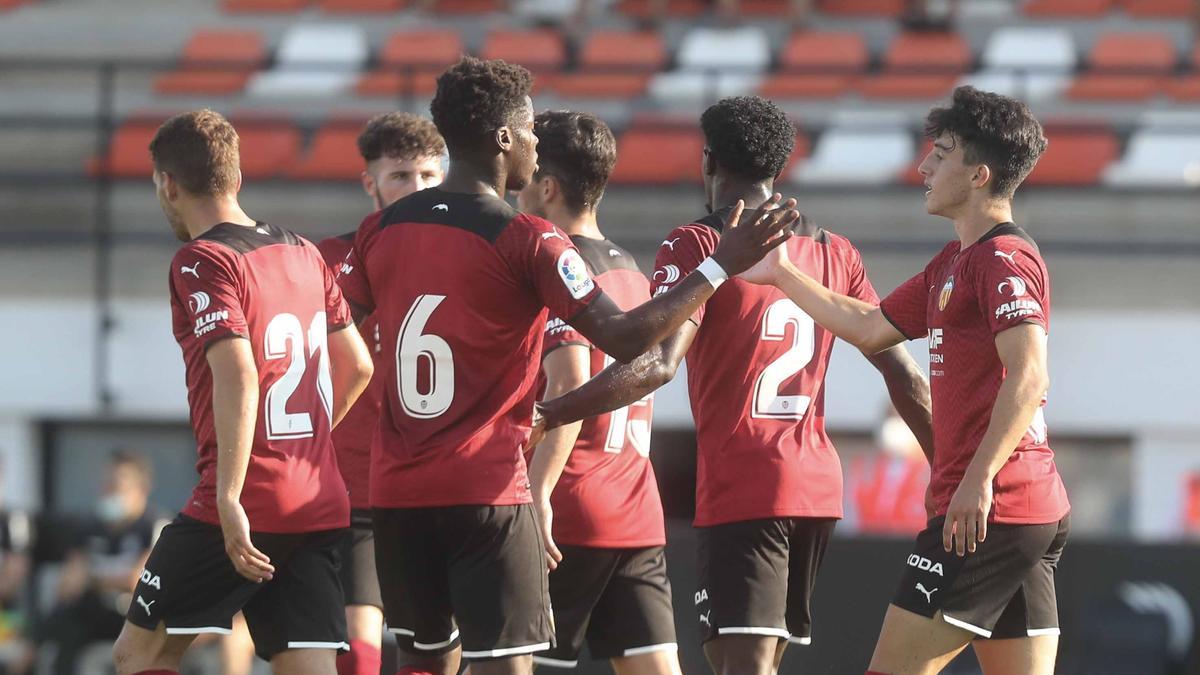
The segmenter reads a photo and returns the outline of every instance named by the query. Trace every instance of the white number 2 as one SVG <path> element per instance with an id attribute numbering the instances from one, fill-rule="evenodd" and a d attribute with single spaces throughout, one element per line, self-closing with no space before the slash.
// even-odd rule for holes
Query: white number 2
<path id="1" fill-rule="evenodd" d="M 454 368 L 453 355 L 450 345 L 441 337 L 423 332 L 432 314 L 445 299 L 444 295 L 420 295 L 408 312 L 401 326 L 396 349 L 398 391 L 404 411 L 412 417 L 426 419 L 438 417 L 450 408 L 454 395 Z M 418 373 L 423 360 L 428 361 L 430 377 L 427 391 L 421 391 L 418 386 Z"/>
<path id="2" fill-rule="evenodd" d="M 266 361 L 290 357 L 290 361 L 284 374 L 269 387 L 265 399 L 265 423 L 267 438 L 272 440 L 308 438 L 315 432 L 309 412 L 288 413 L 287 407 L 288 402 L 300 385 L 307 366 L 307 359 L 319 353 L 317 382 L 319 395 L 328 418 L 332 421 L 332 382 L 329 367 L 327 348 L 326 315 L 323 311 L 315 314 L 310 324 L 307 335 L 308 349 L 305 355 L 305 335 L 301 322 L 294 314 L 282 313 L 271 319 L 265 332 L 264 347 Z"/>
<path id="3" fill-rule="evenodd" d="M 618 454 L 624 449 L 627 440 L 632 445 L 634 449 L 640 456 L 648 458 L 650 445 L 650 424 L 648 420 L 635 419 L 629 420 L 630 408 L 636 406 L 645 407 L 653 396 L 652 392 L 636 402 L 611 412 L 609 428 L 605 441 L 604 452 Z M 607 367 L 615 361 L 611 356 L 605 355 L 604 366 Z"/>
<path id="4" fill-rule="evenodd" d="M 794 326 L 792 346 L 778 358 L 764 368 L 757 378 L 752 406 L 752 417 L 775 419 L 802 419 L 810 403 L 810 397 L 796 394 L 786 396 L 780 390 L 784 382 L 806 367 L 814 357 L 815 343 L 815 325 L 813 319 L 788 299 L 781 299 L 771 304 L 764 315 L 760 337 L 764 341 L 783 341 L 786 336 L 786 328 L 790 323 Z"/>

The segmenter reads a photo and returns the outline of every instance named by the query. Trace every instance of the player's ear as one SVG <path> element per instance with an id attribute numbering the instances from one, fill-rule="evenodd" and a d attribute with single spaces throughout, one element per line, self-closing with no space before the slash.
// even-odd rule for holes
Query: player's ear
<path id="1" fill-rule="evenodd" d="M 240 167 L 237 172 L 237 177 L 235 183 L 233 192 L 236 194 L 240 193 L 240 191 L 242 184 L 242 173 Z"/>
<path id="2" fill-rule="evenodd" d="M 539 185 L 541 192 L 542 203 L 544 204 L 549 202 L 561 193 L 561 187 L 558 182 L 558 179 L 551 175 L 547 175 L 540 178 Z"/>
<path id="3" fill-rule="evenodd" d="M 981 164 L 976 166 L 972 175 L 971 180 L 972 187 L 979 189 L 987 186 L 992 177 L 992 174 L 989 166 L 985 164 Z"/>
<path id="4" fill-rule="evenodd" d="M 513 146 L 513 134 L 511 129 L 506 125 L 500 127 L 495 131 L 494 140 L 498 148 L 502 152 L 508 152 Z"/>
<path id="5" fill-rule="evenodd" d="M 375 181 L 372 175 L 366 171 L 360 173 L 360 181 L 365 193 L 370 197 L 374 198 L 375 188 Z"/>
<path id="6" fill-rule="evenodd" d="M 702 170 L 705 176 L 715 175 L 717 171 L 717 164 L 711 152 L 708 147 L 703 148 L 702 161 Z"/>

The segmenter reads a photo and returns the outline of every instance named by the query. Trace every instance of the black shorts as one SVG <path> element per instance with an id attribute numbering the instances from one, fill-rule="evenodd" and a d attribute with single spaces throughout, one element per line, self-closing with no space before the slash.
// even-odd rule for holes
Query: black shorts
<path id="1" fill-rule="evenodd" d="M 376 569 L 375 543 L 370 510 L 351 510 L 351 526 L 346 530 L 339 547 L 341 562 L 339 570 L 339 578 L 344 591 L 346 605 L 364 605 L 383 608 Z"/>
<path id="2" fill-rule="evenodd" d="M 1060 521 L 1042 525 L 1021 525 L 989 524 L 985 541 L 978 544 L 975 552 L 962 557 L 944 550 L 942 534 L 945 516 L 930 520 L 927 528 L 917 535 L 913 553 L 907 558 L 905 571 L 893 601 L 897 607 L 931 618 L 940 610 L 945 621 L 984 638 L 1006 639 L 1059 634 L 1054 573 L 1069 533 L 1069 515 Z"/>
<path id="3" fill-rule="evenodd" d="M 772 636 L 802 645 L 810 644 L 812 623 L 810 605 L 816 577 L 836 522 L 830 518 L 775 518 L 736 522 L 698 529 L 698 589 L 695 595 L 695 603 L 699 616 L 702 643 L 727 634 Z"/>
<path id="4" fill-rule="evenodd" d="M 540 665 L 572 668 L 576 667 L 585 639 L 591 656 L 596 659 L 609 659 L 660 651 L 677 651 L 677 647 L 670 588 L 663 547 L 615 549 L 574 546 L 559 546 L 564 558 L 548 578 L 558 644 L 552 649 L 535 655 L 534 661 Z"/>
<path id="5" fill-rule="evenodd" d="M 403 509 L 373 509 L 377 566 L 388 631 L 395 633 L 402 649 L 425 653 L 442 653 L 452 650 L 461 640 L 463 658 L 482 659 L 528 654 L 551 648 L 554 640 L 543 540 L 530 503 L 513 506 L 480 506 L 472 505 Z"/>
<path id="6" fill-rule="evenodd" d="M 231 633 L 233 615 L 242 610 L 258 654 L 266 661 L 285 649 L 312 648 L 348 650 L 343 596 L 337 573 L 338 561 L 337 546 L 344 530 L 289 534 L 251 533 L 252 544 L 269 557 L 276 573 L 270 581 L 255 584 L 238 574 L 226 553 L 220 527 L 180 515 L 164 529 L 150 554 L 125 617 L 132 624 L 152 631 L 164 622 L 167 634 Z"/>

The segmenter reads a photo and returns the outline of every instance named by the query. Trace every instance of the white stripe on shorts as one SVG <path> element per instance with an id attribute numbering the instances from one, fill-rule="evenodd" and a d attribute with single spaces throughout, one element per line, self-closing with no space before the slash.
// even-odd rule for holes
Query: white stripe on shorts
<path id="1" fill-rule="evenodd" d="M 678 652 L 678 647 L 677 643 L 663 643 L 639 647 L 631 648 L 624 650 L 623 656 L 627 657 L 656 652 L 665 651 Z"/>
<path id="2" fill-rule="evenodd" d="M 536 655 L 532 657 L 535 664 L 552 667 L 567 668 L 575 668 L 578 664 L 578 660 L 570 661 L 555 659 Z"/>
<path id="3" fill-rule="evenodd" d="M 807 646 L 812 644 L 812 640 L 811 636 L 807 636 L 803 637 L 793 636 L 788 639 L 789 643 Z"/>
<path id="4" fill-rule="evenodd" d="M 447 640 L 436 643 L 421 643 L 414 640 L 413 643 L 414 648 L 426 651 L 440 649 L 450 645 L 459 637 L 459 630 L 455 629 Z"/>
<path id="5" fill-rule="evenodd" d="M 942 617 L 947 623 L 964 629 L 986 638 L 990 638 L 992 635 L 992 631 L 987 630 L 952 617 L 943 612 Z"/>
<path id="6" fill-rule="evenodd" d="M 462 656 L 468 658 L 490 658 L 531 653 L 546 650 L 550 648 L 550 641 L 530 645 L 500 649 L 476 651 L 463 651 Z"/>
<path id="7" fill-rule="evenodd" d="M 288 649 L 326 649 L 349 650 L 349 644 L 345 642 L 298 641 L 290 641 L 286 644 Z"/>
<path id="8" fill-rule="evenodd" d="M 166 627 L 166 633 L 170 635 L 186 635 L 213 634 L 228 635 L 232 634 L 232 629 L 220 627 Z"/>
<path id="9" fill-rule="evenodd" d="M 1044 636 L 1059 636 L 1061 633 L 1060 628 L 1056 627 L 1051 628 L 1033 629 L 1029 629 L 1026 631 L 1028 637 Z"/>
<path id="10" fill-rule="evenodd" d="M 718 635 L 735 634 L 747 634 L 772 636 L 788 640 L 791 636 L 790 632 L 785 629 L 766 627 L 722 627 L 717 629 Z"/>

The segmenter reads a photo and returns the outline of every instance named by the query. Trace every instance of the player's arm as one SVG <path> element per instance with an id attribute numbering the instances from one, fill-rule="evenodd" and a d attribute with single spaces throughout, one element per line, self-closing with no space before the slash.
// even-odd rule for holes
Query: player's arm
<path id="1" fill-rule="evenodd" d="M 356 327 L 348 325 L 344 328 L 330 333 L 328 337 L 328 346 L 333 389 L 333 396 L 331 425 L 335 427 L 343 418 L 368 385 L 373 373 L 373 364 L 367 347 Z"/>
<path id="2" fill-rule="evenodd" d="M 213 383 L 212 405 L 217 442 L 217 472 L 216 501 L 227 553 L 238 573 L 250 580 L 260 582 L 271 578 L 274 570 L 269 558 L 251 544 L 249 522 L 240 500 L 254 438 L 259 397 L 258 374 L 249 340 L 237 336 L 214 342 L 206 352 Z"/>
<path id="3" fill-rule="evenodd" d="M 928 461 L 932 466 L 934 453 L 930 387 L 922 369 L 902 345 L 895 345 L 880 352 L 867 356 L 868 361 L 877 369 L 883 378 L 893 406 L 919 442 Z"/>
<path id="4" fill-rule="evenodd" d="M 552 538 L 552 512 L 550 498 L 568 460 L 583 423 L 577 421 L 552 429 L 536 446 L 529 468 L 532 495 L 542 529 L 549 569 L 553 570 L 563 558 Z M 545 397 L 550 398 L 560 396 L 580 386 L 588 380 L 590 373 L 589 347 L 578 344 L 565 344 L 548 353 L 543 360 L 542 369 L 546 379 Z"/>
<path id="5" fill-rule="evenodd" d="M 628 363 L 672 334 L 695 313 L 729 275 L 735 275 L 749 268 L 790 236 L 787 228 L 800 216 L 793 208 L 796 200 L 788 200 L 781 208 L 777 208 L 780 196 L 776 195 L 756 210 L 749 219 L 739 225 L 739 220 L 744 206 L 740 199 L 725 223 L 724 233 L 712 255 L 675 287 L 628 312 L 624 312 L 609 298 L 602 294 L 585 309 L 568 322 L 597 347 L 621 363 Z"/>
<path id="6" fill-rule="evenodd" d="M 995 338 L 997 353 L 1006 373 L 992 410 L 988 428 L 951 501 L 946 518 L 943 535 L 944 549 L 949 551 L 954 547 L 958 555 L 964 555 L 964 550 L 974 552 L 977 543 L 986 538 L 987 520 L 992 504 L 992 481 L 1014 451 L 1029 428 L 1049 386 L 1047 362 L 1047 337 L 1044 327 L 1035 323 L 1022 323 L 998 333 Z"/>
<path id="7" fill-rule="evenodd" d="M 907 339 L 884 315 L 877 306 L 859 299 L 834 292 L 796 268 L 781 251 L 769 255 L 740 276 L 743 280 L 764 285 L 774 285 L 818 323 L 840 338 L 852 344 L 865 354 L 871 355 L 898 344 Z"/>
<path id="8" fill-rule="evenodd" d="M 699 326 L 687 320 L 676 333 L 628 363 L 614 363 L 580 386 L 554 399 L 548 393 L 544 400 L 536 405 L 535 430 L 556 430 L 559 426 L 605 413 L 631 404 L 640 400 L 673 379 L 697 332 Z"/>

